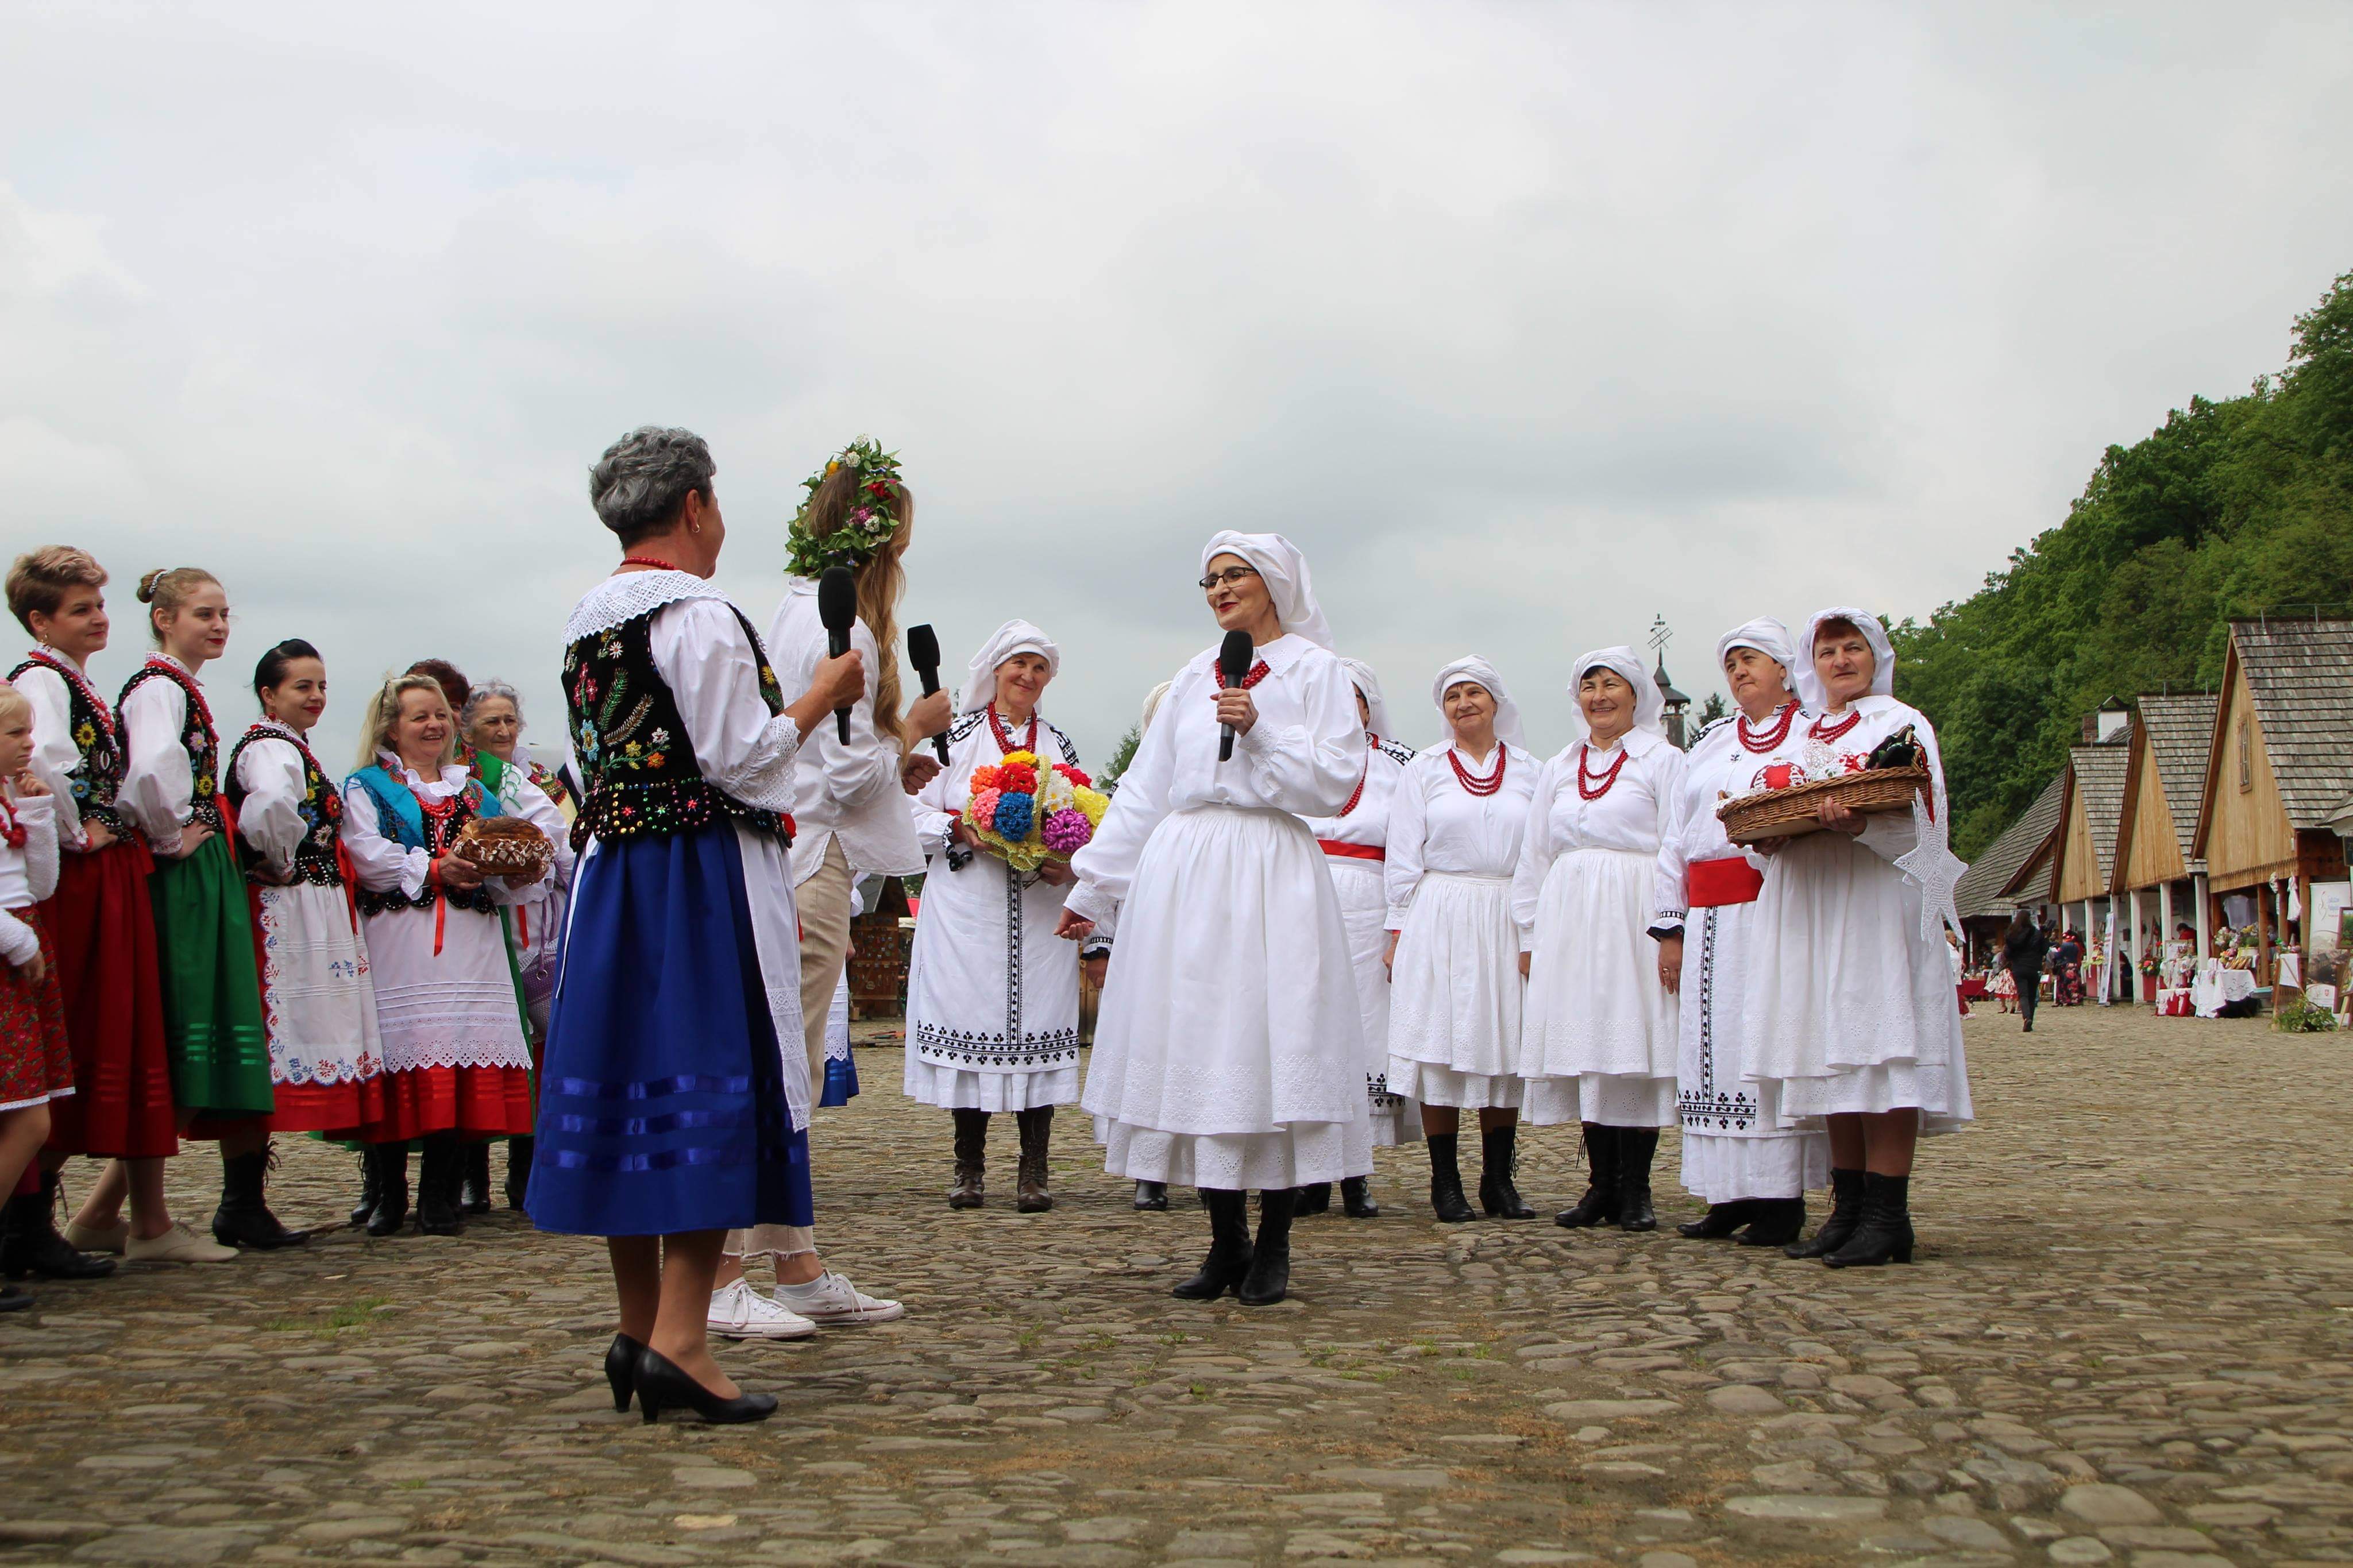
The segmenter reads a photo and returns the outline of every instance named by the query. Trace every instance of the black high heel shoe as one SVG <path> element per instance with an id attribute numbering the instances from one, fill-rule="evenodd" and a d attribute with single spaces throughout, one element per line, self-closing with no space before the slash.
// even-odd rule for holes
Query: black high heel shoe
<path id="1" fill-rule="evenodd" d="M 605 1357 L 604 1372 L 612 1392 L 617 1412 L 626 1412 L 631 1405 L 637 1366 L 647 1349 L 646 1345 L 623 1333 L 617 1333 Z"/>
<path id="2" fill-rule="evenodd" d="M 713 1394 L 660 1353 L 646 1346 L 638 1356 L 633 1384 L 644 1422 L 657 1424 L 664 1408 L 690 1408 L 706 1423 L 719 1425 L 746 1424 L 765 1420 L 778 1408 L 775 1396 L 764 1394 L 744 1394 L 729 1399 Z"/>

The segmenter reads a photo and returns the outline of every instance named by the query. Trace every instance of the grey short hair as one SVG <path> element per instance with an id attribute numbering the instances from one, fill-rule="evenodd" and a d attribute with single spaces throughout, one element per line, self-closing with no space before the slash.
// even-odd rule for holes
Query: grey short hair
<path id="1" fill-rule="evenodd" d="M 518 690 L 507 682 L 492 679 L 474 684 L 459 717 L 460 731 L 470 731 L 483 703 L 490 700 L 503 699 L 512 704 L 520 729 L 524 724 L 523 706 Z"/>
<path id="2" fill-rule="evenodd" d="M 590 498 L 601 521 L 626 544 L 662 528 L 674 516 L 691 491 L 709 496 L 716 465 L 703 438 L 683 428 L 646 426 L 629 432 L 607 447 L 590 473 Z"/>

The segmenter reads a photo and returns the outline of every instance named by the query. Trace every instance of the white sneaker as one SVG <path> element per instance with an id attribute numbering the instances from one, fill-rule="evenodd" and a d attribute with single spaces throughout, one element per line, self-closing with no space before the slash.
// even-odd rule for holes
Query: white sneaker
<path id="1" fill-rule="evenodd" d="M 798 1285 L 779 1284 L 772 1300 L 821 1326 L 858 1326 L 895 1321 L 905 1316 L 905 1309 L 900 1301 L 872 1298 L 858 1291 L 845 1276 L 828 1269 L 818 1279 Z"/>
<path id="2" fill-rule="evenodd" d="M 814 1336 L 818 1324 L 753 1290 L 747 1280 L 741 1279 L 712 1293 L 707 1321 L 708 1333 L 729 1339 L 798 1340 Z"/>
<path id="3" fill-rule="evenodd" d="M 153 1238 L 142 1238 L 131 1235 L 125 1245 L 125 1256 L 131 1261 L 150 1260 L 183 1263 L 224 1262 L 238 1257 L 237 1250 L 200 1237 L 183 1222 L 174 1222 L 169 1229 Z"/>

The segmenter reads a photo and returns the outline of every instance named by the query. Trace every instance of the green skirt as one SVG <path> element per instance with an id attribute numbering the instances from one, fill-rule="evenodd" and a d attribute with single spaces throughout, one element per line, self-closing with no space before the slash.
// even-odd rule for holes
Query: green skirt
<path id="1" fill-rule="evenodd" d="M 176 1104 L 182 1112 L 214 1117 L 268 1115 L 275 1107 L 248 895 L 227 842 L 216 835 L 183 860 L 157 860 L 150 883 L 157 931 L 164 1022 Z"/>

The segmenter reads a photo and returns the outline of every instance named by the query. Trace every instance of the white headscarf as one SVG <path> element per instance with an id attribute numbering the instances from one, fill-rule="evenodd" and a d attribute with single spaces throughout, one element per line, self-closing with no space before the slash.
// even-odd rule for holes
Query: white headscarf
<path id="1" fill-rule="evenodd" d="M 1340 660 L 1348 672 L 1356 689 L 1364 698 L 1369 712 L 1368 730 L 1384 740 L 1396 739 L 1377 676 L 1369 665 L 1360 660 L 1345 657 Z"/>
<path id="2" fill-rule="evenodd" d="M 1224 552 L 1235 555 L 1256 570 L 1267 585 L 1282 629 L 1330 650 L 1333 645 L 1331 631 L 1315 599 L 1307 563 L 1300 551 L 1281 534 L 1250 534 L 1220 530 L 1204 546 L 1201 561 L 1205 573 L 1212 558 Z"/>
<path id="3" fill-rule="evenodd" d="M 1526 749 L 1520 710 L 1489 662 L 1478 655 L 1465 655 L 1440 668 L 1432 682 L 1431 696 L 1441 721 L 1441 731 L 1451 739 L 1452 727 L 1446 718 L 1443 696 L 1450 686 L 1471 680 L 1486 690 L 1495 702 L 1494 731 L 1498 739 L 1508 745 Z"/>
<path id="4" fill-rule="evenodd" d="M 1002 624 L 983 644 L 968 664 L 961 710 L 973 711 L 986 707 L 996 698 L 996 672 L 1003 664 L 1018 654 L 1030 653 L 1046 659 L 1050 676 L 1059 674 L 1060 654 L 1058 646 L 1040 628 L 1018 617 Z"/>
<path id="5" fill-rule="evenodd" d="M 1736 647 L 1747 647 L 1756 650 L 1783 667 L 1786 683 L 1793 693 L 1798 690 L 1799 662 L 1786 626 L 1775 617 L 1756 618 L 1722 635 L 1717 645 L 1717 668 L 1720 674 L 1729 652 Z"/>
<path id="6" fill-rule="evenodd" d="M 1578 657 L 1572 665 L 1571 694 L 1575 694 L 1585 674 L 1598 667 L 1609 669 L 1624 679 L 1636 693 L 1636 710 L 1631 729 L 1663 738 L 1664 697 L 1650 669 L 1630 646 L 1620 645 L 1590 651 Z M 1576 709 L 1575 723 L 1579 740 L 1587 738 L 1591 731 L 1579 703 Z"/>
<path id="7" fill-rule="evenodd" d="M 1895 660 L 1891 642 L 1879 620 L 1868 612 L 1852 607 L 1834 606 L 1818 611 L 1810 620 L 1799 656 L 1791 667 L 1794 686 L 1807 710 L 1826 713 L 1830 699 L 1815 669 L 1813 656 L 1819 629 L 1827 621 L 1842 619 L 1852 623 L 1862 633 L 1875 656 L 1871 695 L 1892 696 Z"/>

